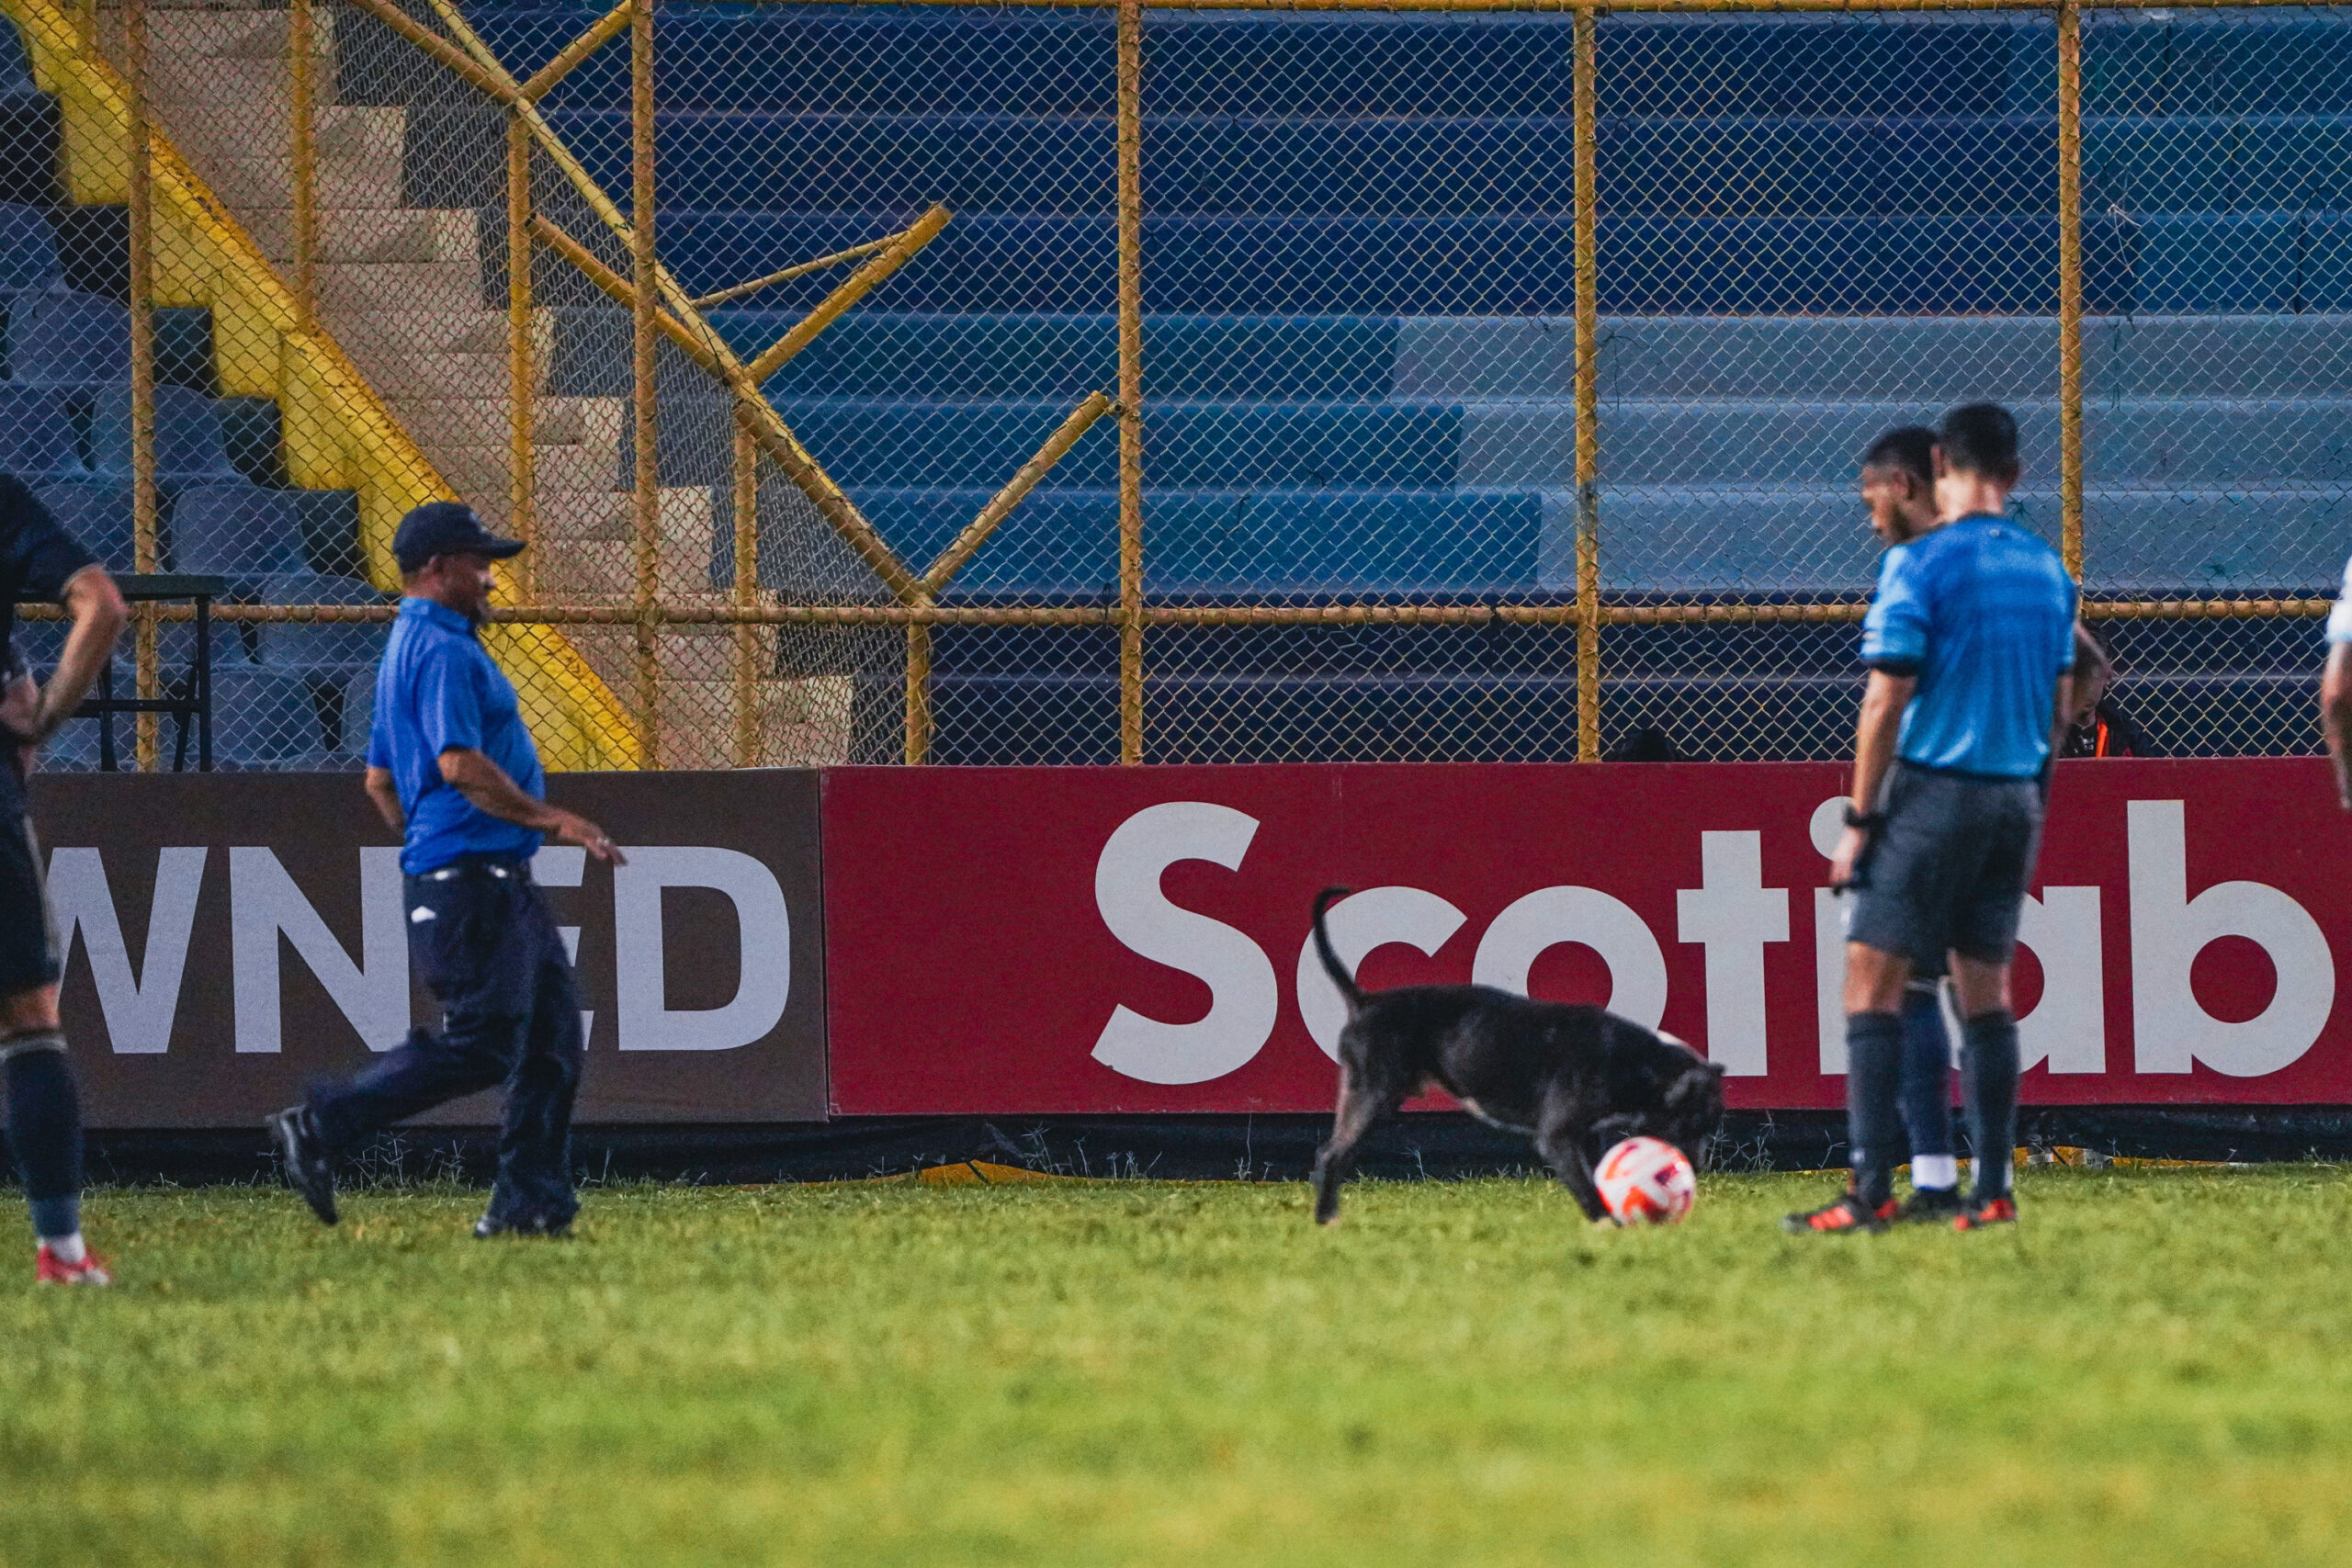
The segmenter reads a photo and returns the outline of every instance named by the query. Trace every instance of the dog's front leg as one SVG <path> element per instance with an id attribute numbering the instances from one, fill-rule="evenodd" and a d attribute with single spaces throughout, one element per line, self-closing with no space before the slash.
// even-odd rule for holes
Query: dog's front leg
<path id="1" fill-rule="evenodd" d="M 1572 1107 L 1548 1101 L 1535 1138 L 1537 1149 L 1558 1179 L 1581 1207 L 1588 1219 L 1597 1224 L 1614 1223 L 1600 1197 L 1583 1150 L 1585 1139 L 1578 1131 Z"/>

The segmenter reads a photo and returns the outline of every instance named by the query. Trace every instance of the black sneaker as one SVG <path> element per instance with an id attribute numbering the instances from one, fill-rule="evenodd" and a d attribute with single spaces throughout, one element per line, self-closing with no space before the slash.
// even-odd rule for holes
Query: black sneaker
<path id="1" fill-rule="evenodd" d="M 1964 1211 L 1966 1204 L 1961 1190 L 1954 1187 L 1940 1189 L 1915 1189 L 1895 1213 L 1894 1219 L 1896 1224 L 1948 1224 Z"/>
<path id="2" fill-rule="evenodd" d="M 269 1116 L 265 1122 L 282 1156 L 286 1180 L 304 1200 L 322 1223 L 333 1226 L 338 1220 L 332 1170 L 324 1153 L 321 1150 L 306 1107 L 296 1106 Z"/>
<path id="3" fill-rule="evenodd" d="M 1897 1204 L 1891 1199 L 1872 1209 L 1856 1193 L 1849 1190 L 1835 1201 L 1818 1210 L 1785 1215 L 1781 1223 L 1782 1229 L 1793 1235 L 1878 1234 L 1887 1230 L 1897 1213 Z"/>
<path id="4" fill-rule="evenodd" d="M 571 1218 L 554 1219 L 538 1213 L 506 1217 L 487 1212 L 474 1225 L 472 1235 L 477 1239 L 491 1239 L 503 1235 L 532 1236 L 560 1238 L 568 1235 L 571 1225 Z"/>

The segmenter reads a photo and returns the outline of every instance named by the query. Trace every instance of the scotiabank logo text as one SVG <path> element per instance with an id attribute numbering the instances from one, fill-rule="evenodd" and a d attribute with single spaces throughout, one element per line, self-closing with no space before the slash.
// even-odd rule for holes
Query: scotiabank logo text
<path id="1" fill-rule="evenodd" d="M 2276 885 L 2239 878 L 2189 886 L 2187 807 L 2181 799 L 2133 799 L 2123 804 L 2121 876 L 2104 883 L 2043 886 L 2024 906 L 2019 942 L 2040 969 L 2040 993 L 2019 1020 L 2025 1064 L 2060 1074 L 2187 1074 L 2199 1066 L 2233 1077 L 2260 1077 L 2296 1064 L 2318 1041 L 2335 1005 L 2335 979 L 2328 937 L 2305 905 Z M 1805 1052 L 1804 1066 L 1832 1075 L 1844 1072 L 1844 903 L 1825 886 L 1768 886 L 1762 832 L 1696 828 L 1698 886 L 1673 887 L 1670 929 L 1659 930 L 1622 896 L 1635 890 L 1566 883 L 1527 886 L 1494 913 L 1466 945 L 1467 972 L 1435 976 L 1524 992 L 1538 958 L 1559 944 L 1581 944 L 1606 964 L 1611 1010 L 1655 1028 L 1669 1007 L 1668 942 L 1700 950 L 1697 1043 L 1737 1077 L 1799 1069 L 1781 1053 Z M 1096 908 L 1108 932 L 1133 953 L 1198 977 L 1212 998 L 1201 1017 L 1172 1021 L 1118 1002 L 1091 1046 L 1094 1060 L 1132 1080 L 1170 1085 L 1214 1081 L 1252 1062 L 1276 1031 L 1286 981 L 1303 1023 L 1326 1054 L 1334 1053 L 1345 1010 L 1310 946 L 1272 953 L 1243 930 L 1170 899 L 1160 881 L 1171 865 L 1199 860 L 1245 875 L 1262 823 L 1244 811 L 1206 800 L 1176 800 L 1136 811 L 1102 843 L 1092 884 Z M 1434 957 L 1470 924 L 1443 886 L 1365 886 L 1332 908 L 1334 944 L 1351 969 L 1374 949 L 1397 942 Z M 2242 1017 L 2219 1016 L 2200 1001 L 2191 977 L 2200 953 L 2227 939 L 2258 947 L 2274 975 L 2267 1003 Z M 1814 953 L 1796 972 L 1813 990 L 1809 1038 L 1768 1030 L 1768 983 L 1785 982 L 1792 965 L 1771 962 L 1792 940 L 1792 898 L 1810 901 Z M 1831 798 L 1787 827 L 1815 849 L 1824 879 L 1843 802 Z M 2110 1054 L 2110 963 L 2128 964 L 2129 1046 Z M 2125 941 L 2110 952 L 2106 923 L 2126 918 Z"/>

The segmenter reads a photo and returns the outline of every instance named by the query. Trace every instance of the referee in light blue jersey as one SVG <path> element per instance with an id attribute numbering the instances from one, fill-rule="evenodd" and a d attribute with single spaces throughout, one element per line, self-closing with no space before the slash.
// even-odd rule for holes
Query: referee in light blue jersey
<path id="1" fill-rule="evenodd" d="M 624 859 L 596 824 L 544 802 L 544 773 L 511 684 L 478 641 L 492 584 L 492 562 L 519 554 L 524 545 L 490 535 L 465 505 L 434 502 L 408 513 L 393 541 L 404 592 L 378 675 L 365 788 L 388 824 L 403 832 L 404 905 L 413 961 L 446 1012 L 442 1031 L 418 1030 L 354 1078 L 314 1086 L 307 1102 L 269 1118 L 288 1179 L 324 1224 L 336 1223 L 332 1160 L 382 1128 L 493 1084 L 506 1086 L 496 1188 L 474 1235 L 562 1235 L 578 1210 L 570 1168 L 569 1132 L 583 1049 L 571 961 L 529 866 L 544 838 L 554 837 L 617 864 Z"/>
<path id="2" fill-rule="evenodd" d="M 1860 651 L 1871 671 L 1859 725 L 1852 795 L 1831 877 L 1849 893 L 1847 968 L 1849 1139 L 1854 1173 L 1849 1191 L 1818 1211 L 1788 1216 L 1783 1225 L 1798 1235 L 1883 1231 L 1896 1215 L 1892 1169 L 1905 1145 L 1896 1104 L 1903 1034 L 1898 1011 L 1911 970 L 1944 957 L 1964 1022 L 1963 1086 L 1974 1157 L 1974 1190 L 1952 1223 L 1964 1231 L 2016 1219 L 2008 1151 L 2014 1146 L 2018 1049 L 2008 981 L 2020 910 L 2038 851 L 2047 768 L 2069 706 L 2077 591 L 2054 550 L 2004 514 L 2019 473 L 2017 423 L 2002 407 L 1980 402 L 1951 410 L 1935 433 L 1934 485 L 1940 526 L 1885 553 Z"/>

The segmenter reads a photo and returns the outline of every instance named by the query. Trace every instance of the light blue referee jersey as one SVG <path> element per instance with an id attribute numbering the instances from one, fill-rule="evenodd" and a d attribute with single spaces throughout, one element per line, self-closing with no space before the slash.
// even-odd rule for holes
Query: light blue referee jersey
<path id="1" fill-rule="evenodd" d="M 1883 554 L 1878 589 L 1865 618 L 1861 657 L 1868 664 L 1917 676 L 1917 689 L 1903 717 L 1896 753 L 1906 763 L 1986 778 L 2032 778 L 2048 759 L 2057 678 L 2072 668 L 2077 591 L 2057 553 L 2032 533 L 1999 516 L 1979 514 L 1962 518 Z"/>
<path id="2" fill-rule="evenodd" d="M 2332 608 L 2325 626 L 2325 640 L 2330 645 L 2352 644 L 2352 562 L 2347 562 L 2339 598 Z"/>

